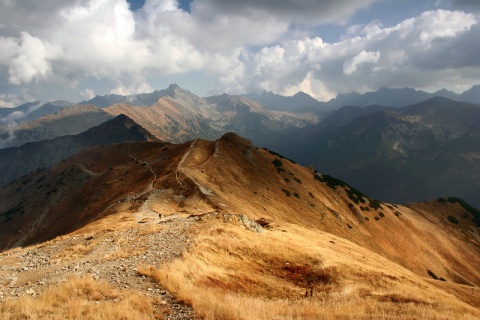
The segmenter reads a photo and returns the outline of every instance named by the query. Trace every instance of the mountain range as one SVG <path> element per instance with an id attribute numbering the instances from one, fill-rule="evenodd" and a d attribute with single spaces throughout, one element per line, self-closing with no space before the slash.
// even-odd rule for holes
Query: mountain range
<path id="1" fill-rule="evenodd" d="M 75 318 L 103 315 L 107 318 L 116 317 L 115 310 L 127 318 L 143 319 L 158 318 L 270 319 L 284 317 L 286 312 L 294 318 L 383 318 L 475 318 L 480 316 L 480 259 L 480 212 L 458 198 L 444 198 L 422 203 L 398 205 L 372 199 L 343 181 L 297 164 L 273 151 L 257 147 L 251 142 L 234 133 L 227 133 L 215 141 L 196 139 L 178 144 L 156 141 L 127 142 L 86 148 L 54 166 L 28 173 L 0 190 L 0 275 L 4 281 L 0 283 L 2 317 L 12 317 L 22 312 L 24 316 Z M 137 132 L 142 131 L 129 119 L 121 116 L 106 123 L 120 123 L 111 132 L 122 132 L 125 122 Z M 420 117 L 416 107 L 405 111 L 407 119 Z"/>
<path id="2" fill-rule="evenodd" d="M 249 138 L 254 139 L 256 143 L 262 143 L 264 136 L 274 135 L 284 130 L 297 127 L 302 127 L 318 122 L 318 117 L 307 114 L 294 114 L 267 109 L 260 104 L 245 97 L 225 95 L 202 98 L 174 84 L 165 89 L 148 94 L 125 97 L 114 95 L 95 98 L 87 102 L 65 108 L 51 115 L 46 115 L 33 121 L 22 124 L 14 128 L 5 126 L 0 128 L 0 132 L 4 131 L 3 147 L 9 147 L 18 146 L 24 143 L 49 139 L 67 134 L 77 134 L 110 118 L 123 114 L 128 116 L 160 139 L 172 142 L 181 142 L 199 137 L 214 139 L 229 131 L 235 131 Z M 130 102 L 141 103 L 155 101 L 150 105 L 134 105 Z"/>
<path id="3" fill-rule="evenodd" d="M 320 103 L 303 92 L 290 97 L 285 97 L 264 91 L 260 96 L 249 95 L 243 96 L 224 95 L 201 98 L 173 83 L 167 89 L 131 96 L 108 95 L 63 108 L 55 112 L 16 126 L 3 126 L 4 134 L 3 147 L 18 147 L 30 142 L 36 142 L 66 135 L 75 135 L 121 114 L 126 115 L 159 139 L 177 143 L 196 138 L 216 139 L 226 132 L 233 131 L 251 140 L 256 144 L 275 150 L 305 165 L 312 165 L 323 171 L 343 179 L 376 198 L 396 202 L 420 201 L 445 196 L 458 196 L 478 206 L 480 198 L 475 190 L 479 181 L 476 157 L 478 153 L 475 124 L 477 117 L 475 105 L 433 96 L 438 95 L 476 101 L 480 85 L 460 94 L 442 90 L 432 94 L 412 89 L 381 89 L 374 93 L 341 95 L 326 103 Z M 13 113 L 31 116 L 42 110 L 42 115 L 49 110 L 55 110 L 69 103 L 59 102 L 48 104 L 35 102 L 12 109 Z M 16 163 L 1 164 L 5 169 L 14 166 L 29 168 L 16 158 Z M 399 106 L 423 99 L 427 100 L 403 107 Z M 342 104 L 350 104 L 333 111 L 329 109 Z M 11 114 L 4 117 L 15 118 Z M 3 161 L 11 161 L 7 156 Z"/>
<path id="4" fill-rule="evenodd" d="M 319 101 L 304 92 L 299 92 L 291 96 L 285 96 L 266 91 L 259 94 L 244 94 L 246 98 L 256 101 L 270 110 L 284 111 L 298 113 L 312 112 L 320 114 L 346 106 L 352 106 L 365 107 L 371 105 L 378 105 L 394 107 L 399 107 L 414 104 L 437 96 L 465 102 L 480 104 L 480 85 L 476 85 L 460 94 L 444 89 L 431 93 L 411 88 L 382 88 L 376 91 L 362 94 L 355 92 L 340 95 L 326 102 Z M 91 99 L 80 102 L 79 105 L 91 105 L 101 108 L 107 108 L 116 104 L 124 104 L 132 106 L 149 106 L 154 104 L 161 98 L 167 96 L 175 99 L 176 91 L 182 88 L 173 83 L 168 88 L 147 93 L 128 95 L 127 96 L 112 94 L 102 96 L 98 95 Z M 63 107 L 75 105 L 71 102 L 61 101 L 48 102 L 37 101 L 24 104 L 14 108 L 0 108 L 0 124 L 15 120 L 22 123 L 34 120 L 44 115 L 55 113 Z"/>
<path id="5" fill-rule="evenodd" d="M 269 109 L 293 112 L 314 112 L 323 115 L 328 112 L 334 110 L 347 106 L 367 107 L 373 105 L 378 105 L 390 107 L 401 107 L 414 104 L 436 97 L 441 97 L 459 101 L 480 104 L 480 85 L 477 85 L 460 94 L 444 89 L 431 93 L 411 88 L 381 88 L 377 91 L 360 94 L 356 92 L 352 92 L 347 94 L 340 94 L 335 98 L 325 102 L 318 101 L 304 92 L 300 92 L 290 97 L 287 97 L 271 92 L 264 91 L 261 95 L 255 94 L 245 95 L 253 100 L 257 101 Z"/>
<path id="6" fill-rule="evenodd" d="M 49 167 L 61 161 L 66 159 L 84 148 L 101 145 L 132 141 L 158 141 L 158 139 L 124 115 L 120 115 L 86 131 L 76 135 L 67 135 L 51 139 L 28 143 L 18 147 L 0 149 L 0 187 L 3 187 L 19 177 L 35 170 Z"/>
<path id="7" fill-rule="evenodd" d="M 283 136 L 272 143 L 272 148 L 304 164 L 313 165 L 324 172 L 343 179 L 373 197 L 387 201 L 404 203 L 436 198 L 449 195 L 463 198 L 479 208 L 480 204 L 480 191 L 477 187 L 480 183 L 480 137 L 479 133 L 480 115 L 480 105 L 455 101 L 444 98 L 436 97 L 417 104 L 400 108 L 390 108 L 379 106 L 372 106 L 364 108 L 354 107 L 345 107 L 336 111 L 319 124 L 297 133 L 291 133 L 295 138 L 288 140 Z"/>

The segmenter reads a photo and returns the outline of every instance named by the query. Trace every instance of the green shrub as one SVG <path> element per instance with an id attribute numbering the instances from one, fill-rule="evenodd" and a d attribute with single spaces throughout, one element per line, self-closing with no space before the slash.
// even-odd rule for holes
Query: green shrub
<path id="1" fill-rule="evenodd" d="M 277 166 L 277 168 L 282 166 L 283 165 L 282 161 L 278 159 L 275 159 L 271 162 L 273 163 L 276 168 Z"/>
<path id="2" fill-rule="evenodd" d="M 294 179 L 297 183 L 302 184 L 302 181 L 299 179 L 295 177 L 294 178 Z"/>
<path id="3" fill-rule="evenodd" d="M 299 198 L 299 194 L 295 192 L 292 194 L 297 198 Z"/>
<path id="4" fill-rule="evenodd" d="M 339 186 L 345 188 L 346 186 L 345 182 L 335 178 L 328 175 L 324 175 L 320 176 L 316 174 L 314 174 L 314 179 L 316 180 L 327 184 L 327 186 L 335 190 L 337 186 Z"/>
<path id="5" fill-rule="evenodd" d="M 384 218 L 385 216 L 383 212 L 380 212 L 379 215 L 381 218 Z"/>
<path id="6" fill-rule="evenodd" d="M 285 159 L 289 161 L 294 164 L 296 163 L 296 162 L 286 157 L 282 156 L 282 155 L 270 150 L 266 149 L 263 150 L 266 150 L 271 154 L 276 156 L 282 159 Z"/>
<path id="7" fill-rule="evenodd" d="M 473 222 L 478 226 L 476 227 L 480 227 L 480 210 L 477 209 L 473 207 L 466 202 L 462 199 L 454 197 L 450 197 L 446 199 L 452 203 L 458 203 L 467 211 L 473 215 Z"/>
<path id="8" fill-rule="evenodd" d="M 291 195 L 289 191 L 285 189 L 281 189 L 284 193 L 285 195 L 290 197 L 290 195 Z"/>
<path id="9" fill-rule="evenodd" d="M 449 215 L 447 218 L 451 223 L 455 224 L 459 224 L 459 222 L 453 215 Z"/>
<path id="10" fill-rule="evenodd" d="M 369 206 L 374 209 L 376 210 L 381 209 L 383 209 L 380 202 L 377 200 L 370 199 L 369 202 Z"/>

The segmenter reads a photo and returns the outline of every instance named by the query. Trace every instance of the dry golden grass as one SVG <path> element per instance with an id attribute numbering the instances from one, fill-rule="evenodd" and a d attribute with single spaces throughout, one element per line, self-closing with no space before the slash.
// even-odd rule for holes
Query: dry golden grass
<path id="1" fill-rule="evenodd" d="M 162 319 L 161 315 L 154 307 L 155 301 L 151 298 L 132 291 L 119 291 L 114 289 L 105 282 L 97 282 L 87 277 L 71 278 L 66 282 L 54 287 L 50 287 L 38 297 L 23 297 L 14 299 L 10 298 L 0 304 L 0 312 L 1 318 L 6 320 L 21 319 L 116 319 L 152 319 L 153 315 L 158 319 Z"/>
<path id="2" fill-rule="evenodd" d="M 139 273 L 154 278 L 176 295 L 180 299 L 192 305 L 198 315 L 207 319 L 344 319 L 350 318 L 369 319 L 475 319 L 480 316 L 479 310 L 438 288 L 409 271 L 374 253 L 350 242 L 327 233 L 307 229 L 291 225 L 282 225 L 282 230 L 272 230 L 259 234 L 236 227 L 214 223 L 198 234 L 195 243 L 183 258 L 159 269 L 150 266 L 139 269 Z M 480 297 L 478 289 L 475 294 Z"/>
<path id="3" fill-rule="evenodd" d="M 61 262 L 79 259 L 91 253 L 95 248 L 97 244 L 93 241 L 69 246 L 64 249 L 57 254 L 51 261 L 53 263 L 57 262 Z"/>

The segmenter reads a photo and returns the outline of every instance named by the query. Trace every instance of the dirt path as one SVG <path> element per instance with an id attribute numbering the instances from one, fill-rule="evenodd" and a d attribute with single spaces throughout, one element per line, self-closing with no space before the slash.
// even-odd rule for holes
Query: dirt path
<path id="1" fill-rule="evenodd" d="M 195 218 L 187 219 L 171 218 L 159 224 L 149 224 L 135 223 L 131 229 L 120 231 L 100 231 L 94 234 L 72 235 L 51 241 L 38 246 L 0 254 L 0 302 L 7 297 L 30 296 L 36 296 L 40 294 L 51 285 L 56 285 L 67 280 L 69 276 L 89 276 L 96 280 L 104 280 L 119 290 L 134 290 L 150 297 L 160 298 L 160 307 L 170 309 L 165 319 L 193 319 L 193 311 L 190 307 L 176 301 L 170 293 L 156 283 L 138 273 L 140 267 L 149 265 L 158 267 L 175 259 L 181 257 L 183 251 L 187 250 L 191 236 L 185 231 L 195 222 Z"/>
<path id="2" fill-rule="evenodd" d="M 178 183 L 182 186 L 183 186 L 183 182 L 180 180 L 179 176 L 179 172 L 182 172 L 183 174 L 182 166 L 185 161 L 190 154 L 195 145 L 197 141 L 198 140 L 194 140 L 190 145 L 189 149 L 183 156 L 179 163 L 178 163 L 175 176 Z"/>

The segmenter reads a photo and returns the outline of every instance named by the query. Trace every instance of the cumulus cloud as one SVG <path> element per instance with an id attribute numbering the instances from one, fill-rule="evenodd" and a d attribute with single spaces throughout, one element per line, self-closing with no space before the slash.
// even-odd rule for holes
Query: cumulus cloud
<path id="1" fill-rule="evenodd" d="M 459 11 L 438 10 L 428 11 L 390 27 L 384 27 L 380 21 L 349 27 L 337 42 L 326 42 L 313 30 L 320 25 L 345 23 L 359 10 L 373 4 L 378 0 L 341 0 L 337 1 L 293 0 L 238 1 L 234 0 L 193 0 L 190 12 L 183 11 L 176 0 L 146 0 L 142 9 L 132 12 L 126 0 L 80 0 L 72 1 L 52 0 L 42 3 L 33 0 L 17 1 L 4 1 L 0 2 L 0 20 L 4 26 L 0 30 L 0 84 L 28 88 L 30 84 L 56 86 L 60 83 L 66 83 L 62 89 L 75 90 L 78 96 L 88 98 L 93 96 L 93 90 L 80 88 L 94 88 L 89 79 L 107 84 L 105 93 L 130 94 L 149 91 L 155 77 L 194 72 L 217 78 L 219 83 L 214 92 L 240 93 L 267 90 L 286 94 L 298 89 L 325 100 L 341 92 L 374 90 L 381 86 L 413 86 L 420 88 L 445 86 L 454 76 L 456 85 L 464 87 L 478 81 L 480 44 L 476 40 L 480 32 L 475 15 Z M 10 105 L 9 97 L 3 97 L 1 104 Z"/>
<path id="2" fill-rule="evenodd" d="M 10 62 L 9 71 L 9 81 L 13 84 L 20 84 L 27 83 L 35 79 L 45 78 L 52 72 L 51 67 L 51 61 L 60 55 L 61 51 L 59 47 L 48 42 L 32 36 L 27 32 L 22 32 L 20 40 L 14 51 L 13 58 Z"/>
<path id="3" fill-rule="evenodd" d="M 6 94 L 2 94 L 4 93 L 0 94 L 0 108 L 11 108 L 16 106 L 18 101 L 18 99 L 16 95 Z"/>
<path id="4" fill-rule="evenodd" d="M 85 97 L 88 101 L 89 100 L 95 97 L 94 91 L 91 89 L 87 88 L 85 89 L 80 92 L 81 96 Z"/>
<path id="5" fill-rule="evenodd" d="M 245 72 L 231 81 L 242 84 L 237 86 L 247 91 L 251 91 L 253 86 L 278 92 L 286 92 L 286 88 L 297 86 L 302 83 L 310 83 L 314 81 L 322 90 L 315 96 L 326 101 L 330 96 L 330 92 L 349 92 L 353 90 L 363 92 L 377 89 L 382 86 L 401 87 L 407 86 L 424 87 L 435 87 L 447 85 L 453 75 L 459 71 L 452 63 L 457 60 L 454 56 L 458 51 L 459 40 L 475 38 L 478 34 L 477 23 L 473 15 L 457 11 L 436 10 L 423 13 L 418 17 L 406 20 L 392 27 L 384 27 L 377 22 L 356 29 L 337 43 L 325 43 L 318 37 L 290 40 L 274 46 L 266 47 L 255 53 L 251 52 L 247 59 L 243 59 Z M 424 60 L 430 60 L 433 55 L 437 58 L 433 61 L 444 61 L 451 58 L 452 62 L 431 67 Z M 474 55 L 478 46 L 472 44 L 461 47 L 465 55 Z M 465 83 L 472 80 L 465 78 Z M 471 61 L 471 68 L 475 62 Z M 478 56 L 476 62 L 478 66 Z"/>
<path id="6" fill-rule="evenodd" d="M 119 82 L 116 87 L 109 92 L 113 94 L 124 95 L 129 95 L 133 94 L 144 93 L 153 91 L 153 90 L 150 85 L 146 82 L 142 82 L 133 84 L 126 84 L 122 82 Z"/>
<path id="7" fill-rule="evenodd" d="M 373 52 L 371 51 L 368 52 L 364 50 L 360 52 L 352 58 L 344 62 L 343 67 L 343 71 L 346 75 L 350 75 L 357 71 L 357 70 L 360 66 L 365 65 L 374 64 L 378 62 L 380 57 L 380 52 L 378 51 Z"/>

